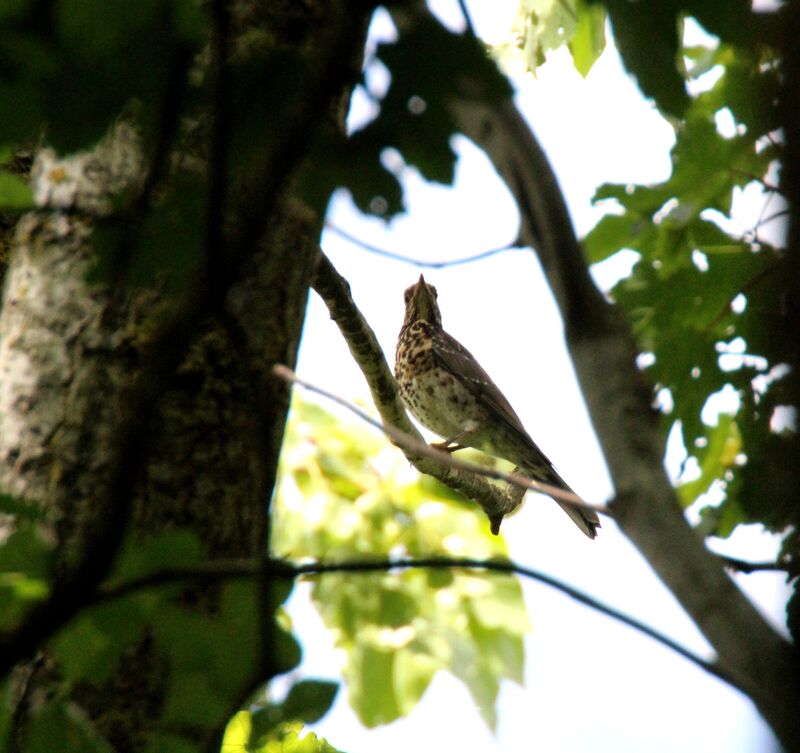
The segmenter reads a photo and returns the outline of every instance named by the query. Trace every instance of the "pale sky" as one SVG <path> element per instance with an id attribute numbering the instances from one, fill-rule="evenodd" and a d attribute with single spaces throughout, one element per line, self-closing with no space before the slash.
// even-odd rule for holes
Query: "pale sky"
<path id="1" fill-rule="evenodd" d="M 332 711 L 312 729 L 348 753 L 457 750 L 461 753 L 509 753 L 565 751 L 760 753 L 773 749 L 771 734 L 746 698 L 647 638 L 540 585 L 522 581 L 533 629 L 526 639 L 525 687 L 507 683 L 501 689 L 497 735 L 486 729 L 466 689 L 449 675 L 439 674 L 417 708 L 407 718 L 376 730 L 364 730 L 349 707 L 344 686 Z M 517 250 L 473 264 L 424 273 L 438 287 L 445 328 L 472 351 L 501 387 L 532 435 L 576 491 L 590 501 L 605 502 L 613 490 L 566 351 L 559 316 L 534 254 Z M 579 234 L 587 233 L 604 211 L 589 204 L 596 187 L 603 182 L 656 182 L 668 177 L 672 131 L 629 79 L 613 49 L 605 52 L 585 81 L 576 73 L 567 54 L 556 54 L 537 74 L 516 76 L 517 101 L 553 163 Z M 709 655 L 707 644 L 636 551 L 606 518 L 597 541 L 583 538 L 553 502 L 531 494 L 521 512 L 502 526 L 514 561 L 545 571 L 652 625 L 696 651 Z M 513 201 L 482 153 L 463 137 L 455 140 L 459 166 L 454 189 L 428 185 L 410 170 L 405 183 L 409 212 L 389 225 L 360 215 L 343 191 L 331 205 L 330 219 L 337 225 L 365 241 L 411 256 L 433 259 L 460 257 L 505 244 L 515 237 L 517 216 Z M 391 363 L 403 313 L 403 290 L 416 279 L 420 270 L 366 253 L 328 232 L 322 246 L 350 284 L 355 299 L 375 331 Z M 320 300 L 312 294 L 298 369 L 302 377 L 348 399 L 370 402 L 365 382 Z M 302 676 L 338 678 L 342 660 L 301 585 L 290 600 L 290 613 L 304 652 Z M 516 2 L 468 2 L 478 33 L 492 42 L 503 41 L 513 19 Z M 758 574 L 736 578 L 778 625 L 782 620 L 782 585 L 774 575 Z M 754 531 L 742 531 L 723 544 L 725 552 L 755 560 L 774 555 L 775 541 Z M 599 285 L 609 287 L 631 262 L 625 256 L 592 270 Z M 440 0 L 433 5 L 452 24 L 460 23 L 456 1 Z"/>

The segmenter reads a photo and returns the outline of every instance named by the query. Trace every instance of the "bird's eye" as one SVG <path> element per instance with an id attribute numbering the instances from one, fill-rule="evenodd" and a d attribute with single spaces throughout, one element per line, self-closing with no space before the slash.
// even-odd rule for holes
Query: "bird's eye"
<path id="1" fill-rule="evenodd" d="M 411 298 L 412 292 L 411 288 L 409 288 L 405 290 L 404 295 L 404 302 L 407 304 Z"/>
<path id="2" fill-rule="evenodd" d="M 437 290 L 434 286 L 430 286 L 430 291 L 431 289 L 434 298 L 437 299 L 438 299 L 438 294 Z"/>

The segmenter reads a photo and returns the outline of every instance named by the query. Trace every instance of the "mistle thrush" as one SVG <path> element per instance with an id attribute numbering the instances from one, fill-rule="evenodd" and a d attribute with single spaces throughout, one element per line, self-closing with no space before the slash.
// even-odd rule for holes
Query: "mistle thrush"
<path id="1" fill-rule="evenodd" d="M 572 491 L 527 432 L 508 401 L 470 352 L 443 329 L 436 288 L 426 283 L 421 274 L 419 280 L 405 291 L 405 317 L 397 345 L 395 371 L 401 397 L 412 414 L 426 427 L 446 440 L 445 445 L 476 448 L 516 464 L 524 475 L 567 491 Z M 600 521 L 593 511 L 569 505 L 555 499 L 587 537 L 595 538 Z"/>

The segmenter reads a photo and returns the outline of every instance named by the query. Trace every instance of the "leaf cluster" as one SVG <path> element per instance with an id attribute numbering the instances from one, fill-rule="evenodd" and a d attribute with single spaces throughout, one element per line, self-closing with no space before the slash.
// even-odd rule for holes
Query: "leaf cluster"
<path id="1" fill-rule="evenodd" d="M 588 46 L 580 30 L 606 16 L 624 65 L 676 131 L 669 179 L 654 185 L 602 185 L 594 198 L 609 211 L 585 237 L 584 246 L 589 263 L 605 262 L 622 251 L 636 253 L 636 263 L 609 293 L 631 320 L 641 353 L 640 364 L 653 383 L 662 412 L 664 437 L 678 437 L 687 452 L 677 490 L 685 507 L 699 502 L 702 534 L 727 537 L 739 523 L 760 523 L 773 532 L 788 532 L 781 557 L 790 562 L 798 557 L 800 461 L 797 421 L 799 387 L 796 338 L 787 309 L 797 292 L 786 250 L 762 237 L 786 214 L 779 179 L 784 152 L 781 128 L 780 94 L 785 64 L 776 48 L 768 43 L 779 15 L 755 15 L 745 0 L 676 0 L 632 3 L 625 0 L 561 1 L 523 0 L 518 23 L 519 41 L 532 71 L 545 60 L 545 51 L 568 44 L 579 72 L 585 75 L 603 46 Z M 737 233 L 736 211 L 746 188 L 748 197 L 761 193 L 762 211 L 757 225 Z M 685 31 L 690 20 L 713 36 L 709 42 L 687 45 Z"/>
<path id="2" fill-rule="evenodd" d="M 490 727 L 496 723 L 495 708 L 500 681 L 504 678 L 522 682 L 523 652 L 522 637 L 529 627 L 518 581 L 506 577 L 444 572 L 408 571 L 365 575 L 329 574 L 313 578 L 312 600 L 347 658 L 344 671 L 350 703 L 365 726 L 384 724 L 408 713 L 422 696 L 436 672 L 445 669 L 465 683 Z M 374 435 L 341 423 L 314 404 L 294 402 L 276 511 L 273 548 L 281 556 L 341 559 L 357 555 L 367 559 L 389 555 L 419 557 L 443 553 L 487 558 L 506 555 L 503 541 L 491 535 L 486 523 L 461 499 L 430 477 L 417 478 L 398 462 L 397 452 Z"/>
<path id="3" fill-rule="evenodd" d="M 292 588 L 283 580 L 268 584 L 267 606 L 253 581 L 226 581 L 210 594 L 175 581 L 108 600 L 90 603 L 50 641 L 49 648 L 58 664 L 58 679 L 45 704 L 38 704 L 23 729 L 25 752 L 51 751 L 54 739 L 59 741 L 59 751 L 110 751 L 109 741 L 114 739 L 114 729 L 98 730 L 76 702 L 83 692 L 105 692 L 116 703 L 124 689 L 117 686 L 120 669 L 135 677 L 143 665 L 146 671 L 167 671 L 165 688 L 153 702 L 153 716 L 141 732 L 148 751 L 194 751 L 199 731 L 213 732 L 221 727 L 231 713 L 231 701 L 246 687 L 264 682 L 272 675 L 289 671 L 300 662 L 300 647 L 286 628 L 280 607 Z M 33 601 L 46 597 L 51 576 L 52 551 L 33 526 L 20 525 L 0 551 L 0 598 L 4 604 L 2 629 L 10 630 Z M 201 561 L 201 544 L 195 536 L 172 530 L 144 543 L 131 541 L 121 555 L 109 586 L 172 568 L 189 567 Z M 253 750 L 275 728 L 287 722 L 316 720 L 332 704 L 335 688 L 329 683 L 306 682 L 295 685 L 282 705 L 265 704 L 253 706 Z M 12 735 L 10 703 L 4 703 L 0 739 L 7 743 Z M 269 668 L 260 665 L 261 643 L 268 635 L 273 649 Z M 261 614 L 269 614 L 273 624 L 264 625 Z M 192 734 L 180 734 L 180 729 L 192 730 Z"/>

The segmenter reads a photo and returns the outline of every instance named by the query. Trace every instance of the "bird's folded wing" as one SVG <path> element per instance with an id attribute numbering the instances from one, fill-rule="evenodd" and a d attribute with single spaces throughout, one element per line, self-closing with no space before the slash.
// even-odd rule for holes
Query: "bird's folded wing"
<path id="1" fill-rule="evenodd" d="M 434 358 L 440 366 L 460 381 L 497 419 L 502 421 L 517 434 L 522 442 L 527 445 L 536 467 L 527 469 L 540 471 L 539 479 L 567 489 L 569 488 L 544 454 L 538 447 L 525 429 L 520 419 L 506 398 L 469 351 L 454 338 L 444 331 L 436 334 L 433 350 Z"/>

